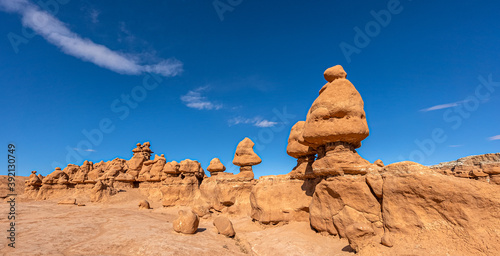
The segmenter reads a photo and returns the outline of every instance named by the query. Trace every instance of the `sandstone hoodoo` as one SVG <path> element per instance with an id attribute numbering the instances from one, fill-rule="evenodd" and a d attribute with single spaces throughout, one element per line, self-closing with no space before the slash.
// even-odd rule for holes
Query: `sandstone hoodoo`
<path id="1" fill-rule="evenodd" d="M 252 168 L 252 166 L 259 164 L 263 161 L 261 159 L 253 150 L 254 143 L 249 138 L 245 138 L 237 146 L 233 161 L 234 165 L 240 166 L 240 173 L 236 175 L 241 178 L 254 179 L 254 174 Z"/>
<path id="2" fill-rule="evenodd" d="M 217 247 L 231 248 L 232 241 L 216 234 L 235 237 L 235 226 L 238 231 L 236 245 L 254 243 L 244 247 L 259 255 L 285 254 L 265 251 L 255 245 L 255 240 L 264 240 L 269 244 L 292 248 L 286 254 L 319 255 L 338 254 L 334 251 L 320 253 L 314 250 L 326 244 L 310 243 L 323 239 L 327 244 L 335 240 L 321 235 L 333 235 L 344 239 L 334 239 L 344 244 L 338 249 L 347 248 L 347 239 L 352 249 L 362 255 L 500 255 L 500 153 L 471 156 L 429 167 L 412 162 L 402 162 L 385 165 L 380 159 L 371 164 L 355 152 L 369 133 L 361 96 L 346 78 L 346 73 L 340 65 L 325 70 L 324 76 L 327 81 L 309 110 L 305 121 L 299 121 L 291 127 L 286 153 L 297 160 L 297 166 L 287 175 L 262 176 L 255 181 L 252 167 L 263 160 L 253 151 L 254 143 L 247 137 L 237 145 L 233 163 L 241 168 L 239 174 L 225 173 L 226 168 L 218 158 L 213 158 L 207 169 L 211 175 L 207 178 L 200 162 L 188 159 L 168 162 L 163 154 L 153 156 L 150 142 L 137 143 L 130 160 L 118 158 L 96 163 L 84 161 L 82 165 L 68 164 L 64 169 L 58 168 L 45 177 L 34 172 L 15 187 L 25 187 L 25 192 L 20 199 L 48 200 L 52 203 L 75 205 L 76 201 L 90 203 L 89 207 L 83 207 L 78 210 L 92 210 L 104 203 L 123 209 L 149 209 L 151 204 L 165 206 L 151 211 L 131 211 L 141 215 L 136 224 L 144 231 L 143 219 L 154 216 L 155 221 L 164 220 L 161 232 L 173 235 L 180 239 L 174 241 L 181 245 L 184 238 L 172 232 L 163 232 L 172 229 L 182 234 L 196 234 L 201 219 L 202 228 L 212 223 L 216 227 L 194 236 L 202 240 L 217 237 L 225 243 Z M 281 227 L 288 227 L 291 235 L 301 226 L 301 237 L 293 237 L 282 245 L 276 238 Z M 0 181 L 0 198 L 5 198 L 10 191 Z M 264 225 L 289 223 L 259 230 L 252 222 Z M 55 206 L 74 211 L 79 207 Z M 188 208 L 178 212 L 178 218 L 174 221 L 176 210 Z M 107 226 L 120 220 L 105 222 Z M 27 200 L 22 203 L 30 204 L 32 200 Z M 167 221 L 173 221 L 170 229 Z"/>
<path id="3" fill-rule="evenodd" d="M 350 81 L 346 79 L 346 73 L 339 64 L 326 70 L 324 74 L 325 78 L 328 82 L 321 89 L 318 97 L 313 103 L 307 115 L 302 136 L 303 140 L 302 143 L 311 147 L 317 151 L 318 155 L 316 160 L 312 166 L 314 174 L 318 176 L 328 176 L 348 174 L 365 174 L 370 163 L 358 155 L 355 149 L 361 147 L 361 142 L 369 135 L 369 131 L 364 110 L 364 103 L 359 93 Z"/>
<path id="4" fill-rule="evenodd" d="M 226 167 L 222 164 L 218 158 L 214 158 L 210 161 L 210 165 L 207 168 L 208 171 L 210 172 L 211 176 L 215 176 L 219 174 L 220 173 L 224 172 L 226 169 Z"/>
<path id="5" fill-rule="evenodd" d="M 314 178 L 313 170 L 312 169 L 312 165 L 315 159 L 316 151 L 312 148 L 299 142 L 304 140 L 303 139 L 302 135 L 305 123 L 305 121 L 298 121 L 292 128 L 289 136 L 287 150 L 287 154 L 292 157 L 297 158 L 297 165 L 289 174 L 291 178 L 299 179 Z"/>

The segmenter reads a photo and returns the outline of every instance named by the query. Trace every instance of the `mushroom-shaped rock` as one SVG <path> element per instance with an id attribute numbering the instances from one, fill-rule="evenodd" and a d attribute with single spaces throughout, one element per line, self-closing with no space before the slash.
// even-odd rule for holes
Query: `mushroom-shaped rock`
<path id="1" fill-rule="evenodd" d="M 219 234 L 225 235 L 225 236 L 229 237 L 233 237 L 235 236 L 235 232 L 232 223 L 227 217 L 223 216 L 218 216 L 213 222 L 213 224 L 216 228 Z"/>
<path id="2" fill-rule="evenodd" d="M 139 209 L 151 209 L 150 206 L 149 202 L 146 200 L 141 200 L 138 205 L 139 207 Z"/>
<path id="3" fill-rule="evenodd" d="M 320 95 L 313 103 L 307 115 L 302 136 L 302 143 L 316 149 L 318 153 L 318 158 L 313 165 L 313 171 L 318 176 L 325 176 L 349 174 L 365 174 L 368 168 L 371 164 L 359 156 L 355 150 L 361 146 L 361 142 L 369 135 L 369 131 L 364 110 L 364 103 L 359 93 L 350 81 L 346 79 L 346 75 L 341 66 L 336 66 L 328 69 L 325 73 L 325 77 L 328 82 L 320 91 Z"/>
<path id="4" fill-rule="evenodd" d="M 164 180 L 168 177 L 175 177 L 179 175 L 181 173 L 179 169 L 180 169 L 180 164 L 175 161 L 171 161 L 173 162 L 167 162 L 164 166 L 162 172 L 163 170 L 162 180 Z"/>
<path id="5" fill-rule="evenodd" d="M 240 172 L 237 176 L 247 179 L 253 179 L 254 177 L 252 166 L 259 164 L 263 161 L 260 158 L 253 150 L 254 143 L 248 138 L 245 138 L 238 144 L 233 161 L 234 165 L 240 166 Z"/>
<path id="6" fill-rule="evenodd" d="M 178 218 L 173 221 L 173 228 L 175 232 L 186 234 L 193 234 L 197 231 L 199 224 L 199 217 L 191 210 L 181 210 L 177 213 L 179 214 Z"/>
<path id="7" fill-rule="evenodd" d="M 297 159 L 297 166 L 289 174 L 291 178 L 300 179 L 310 178 L 314 178 L 312 167 L 312 163 L 314 162 L 316 151 L 312 148 L 301 143 L 299 141 L 303 140 L 302 135 L 303 129 L 306 121 L 298 121 L 292 128 L 289 136 L 287 150 L 287 154 Z"/>
<path id="8" fill-rule="evenodd" d="M 259 164 L 263 161 L 261 159 L 253 150 L 254 143 L 249 138 L 245 138 L 237 146 L 233 161 L 233 164 L 241 167 L 242 166 L 251 166 Z"/>
<path id="9" fill-rule="evenodd" d="M 213 158 L 210 162 L 210 164 L 207 168 L 208 171 L 210 172 L 211 176 L 215 176 L 216 175 L 220 172 L 224 172 L 226 169 L 226 167 L 222 164 L 218 158 Z"/>

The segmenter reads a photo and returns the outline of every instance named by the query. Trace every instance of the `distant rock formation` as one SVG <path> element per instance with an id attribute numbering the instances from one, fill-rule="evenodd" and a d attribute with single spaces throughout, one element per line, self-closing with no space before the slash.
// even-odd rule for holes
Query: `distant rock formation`
<path id="1" fill-rule="evenodd" d="M 450 175 L 461 178 L 465 178 L 478 180 L 493 184 L 500 185 L 500 153 L 496 153 L 492 154 L 479 155 L 475 156 L 470 156 L 458 159 L 459 160 L 448 162 L 444 162 L 437 165 L 430 166 L 430 168 L 439 172 L 446 175 Z"/>

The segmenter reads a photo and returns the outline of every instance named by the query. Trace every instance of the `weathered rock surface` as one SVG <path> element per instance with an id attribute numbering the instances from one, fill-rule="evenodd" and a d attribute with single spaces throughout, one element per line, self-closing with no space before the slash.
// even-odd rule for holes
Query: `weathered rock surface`
<path id="1" fill-rule="evenodd" d="M 309 217 L 309 209 L 316 184 L 320 181 L 316 180 L 296 180 L 284 175 L 277 176 L 266 176 L 260 177 L 256 184 L 252 189 L 250 196 L 251 208 L 251 218 L 264 224 L 274 224 L 282 222 L 286 223 L 292 221 L 308 221 Z"/>
<path id="2" fill-rule="evenodd" d="M 332 177 L 322 181 L 316 186 L 310 207 L 310 222 L 312 227 L 319 232 L 326 232 L 332 235 L 340 235 L 340 237 L 346 237 L 346 228 L 355 223 L 363 223 L 372 228 L 377 236 L 383 236 L 383 227 L 381 210 L 381 206 L 378 200 L 372 193 L 369 186 L 367 185 L 365 176 L 359 176 L 348 175 L 344 176 Z"/>
<path id="3" fill-rule="evenodd" d="M 248 138 L 244 138 L 237 146 L 233 161 L 233 164 L 239 166 L 251 166 L 256 165 L 261 163 L 262 161 L 260 158 L 253 150 L 254 143 Z"/>
<path id="4" fill-rule="evenodd" d="M 382 174 L 384 182 L 383 187 L 383 220 L 386 231 L 393 237 L 397 237 L 394 242 L 416 243 L 421 242 L 442 246 L 445 244 L 457 248 L 467 254 L 477 254 L 494 255 L 500 252 L 500 188 L 480 181 L 456 178 L 440 174 L 424 166 L 411 162 L 402 162 L 386 166 Z"/>
<path id="5" fill-rule="evenodd" d="M 177 219 L 173 221 L 173 228 L 175 232 L 186 234 L 192 234 L 196 233 L 197 230 L 199 225 L 199 218 L 193 211 L 189 210 L 180 210 L 178 213 L 179 215 Z"/>
<path id="6" fill-rule="evenodd" d="M 369 245 L 374 245 L 378 243 L 377 239 L 375 239 L 376 235 L 371 225 L 367 225 L 366 223 L 356 223 L 349 225 L 346 229 L 346 235 L 349 242 L 351 248 L 358 252 L 362 249 Z"/>
<path id="7" fill-rule="evenodd" d="M 231 221 L 226 217 L 224 216 L 218 216 L 213 222 L 213 224 L 216 228 L 219 234 L 226 235 L 224 236 L 230 237 L 234 237 L 235 235 L 236 234 Z"/>
<path id="8" fill-rule="evenodd" d="M 231 175 L 218 175 L 204 179 L 201 185 L 200 184 L 201 199 L 209 205 L 209 208 L 219 212 L 231 214 L 242 214 L 249 215 L 251 211 L 250 199 L 250 193 L 255 183 L 255 180 L 251 179 L 250 180 L 242 178 L 237 175 Z"/>

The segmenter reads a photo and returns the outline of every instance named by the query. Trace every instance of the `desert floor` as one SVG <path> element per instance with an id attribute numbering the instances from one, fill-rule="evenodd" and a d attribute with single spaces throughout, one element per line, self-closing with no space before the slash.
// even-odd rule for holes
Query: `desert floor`
<path id="1" fill-rule="evenodd" d="M 346 240 L 321 235 L 311 230 L 308 223 L 291 223 L 279 226 L 264 226 L 254 222 L 248 217 L 230 217 L 237 234 L 235 238 L 229 238 L 218 234 L 212 223 L 216 214 L 200 220 L 200 225 L 197 233 L 193 235 L 179 234 L 173 231 L 172 223 L 181 207 L 164 208 L 157 202 L 151 202 L 153 210 L 139 210 L 137 204 L 144 196 L 134 192 L 121 192 L 108 203 L 94 203 L 78 200 L 86 206 L 66 205 L 57 205 L 58 200 L 35 201 L 18 198 L 16 213 L 16 249 L 8 247 L 6 238 L 9 225 L 7 218 L 9 207 L 5 199 L 0 205 L 0 230 L 5 234 L 1 235 L 3 241 L 0 245 L 0 254 L 5 255 L 353 255 Z"/>

